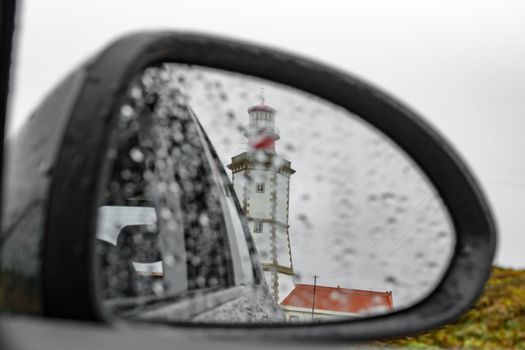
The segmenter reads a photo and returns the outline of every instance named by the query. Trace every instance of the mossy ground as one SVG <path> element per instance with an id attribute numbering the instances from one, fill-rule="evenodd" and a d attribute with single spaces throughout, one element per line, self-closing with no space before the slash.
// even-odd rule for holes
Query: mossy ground
<path id="1" fill-rule="evenodd" d="M 465 314 L 456 322 L 430 332 L 417 336 L 397 339 L 380 343 L 387 347 L 392 347 L 437 349 L 441 348 L 454 349 L 525 349 L 525 270 L 517 270 L 497 267 L 493 267 L 492 273 L 481 297 L 473 308 Z"/>

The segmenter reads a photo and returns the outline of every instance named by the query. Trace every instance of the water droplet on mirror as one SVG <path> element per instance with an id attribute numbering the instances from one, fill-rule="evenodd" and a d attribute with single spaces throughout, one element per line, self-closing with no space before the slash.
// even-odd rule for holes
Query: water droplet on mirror
<path id="1" fill-rule="evenodd" d="M 126 181 L 127 180 L 131 179 L 132 174 L 130 170 L 128 169 L 124 169 L 121 173 L 121 175 L 120 173 L 122 179 Z"/>
<path id="2" fill-rule="evenodd" d="M 386 284 L 387 289 L 390 290 L 394 289 L 394 287 L 398 284 L 398 280 L 393 276 L 386 276 L 384 279 L 384 281 Z"/>
<path id="3" fill-rule="evenodd" d="M 195 280 L 195 284 L 200 288 L 202 288 L 206 286 L 206 279 L 202 276 L 198 276 Z"/>
<path id="4" fill-rule="evenodd" d="M 443 231 L 441 231 L 437 234 L 436 239 L 438 244 L 443 245 L 448 244 L 450 240 L 450 239 L 449 235 L 445 232 Z"/>
<path id="5" fill-rule="evenodd" d="M 348 247 L 342 250 L 343 253 L 349 256 L 351 256 L 355 254 L 356 254 L 356 253 L 355 249 Z"/>
<path id="6" fill-rule="evenodd" d="M 238 125 L 236 128 L 238 132 L 243 133 L 241 134 L 245 134 L 247 132 L 246 128 L 242 125 Z"/>
<path id="7" fill-rule="evenodd" d="M 382 298 L 379 296 L 373 296 L 372 301 L 372 303 L 374 306 L 379 305 L 383 305 L 384 303 L 383 298 Z"/>
<path id="8" fill-rule="evenodd" d="M 402 214 L 406 212 L 406 209 L 403 207 L 400 206 L 396 208 L 395 211 L 398 214 Z"/>
<path id="9" fill-rule="evenodd" d="M 163 259 L 164 264 L 168 265 L 169 266 L 173 266 L 175 263 L 175 259 L 173 255 L 171 254 L 166 254 Z"/>
<path id="10" fill-rule="evenodd" d="M 398 221 L 397 220 L 395 217 L 388 217 L 387 220 L 387 224 L 393 225 L 394 224 Z"/>
<path id="11" fill-rule="evenodd" d="M 295 151 L 295 147 L 292 145 L 294 144 L 288 143 L 285 144 L 285 149 L 290 152 L 294 152 Z"/>
<path id="12" fill-rule="evenodd" d="M 464 245 L 460 250 L 460 255 L 463 256 L 469 256 L 472 252 L 473 250 L 471 246 L 469 245 Z"/>
<path id="13" fill-rule="evenodd" d="M 122 120 L 127 120 L 131 119 L 134 113 L 134 109 L 130 106 L 128 105 L 124 105 L 123 107 L 122 105 L 120 112 L 121 116 L 120 116 Z"/>
<path id="14" fill-rule="evenodd" d="M 168 220 L 172 218 L 172 216 L 171 211 L 166 207 L 162 207 L 160 211 L 160 215 L 164 220 Z"/>
<path id="15" fill-rule="evenodd" d="M 129 151 L 129 155 L 135 162 L 140 163 L 144 161 L 144 155 L 141 150 L 136 147 L 134 147 Z"/>
<path id="16" fill-rule="evenodd" d="M 231 111 L 227 111 L 226 114 L 227 118 L 232 121 L 236 119 L 235 113 L 234 112 L 230 110 Z"/>
<path id="17" fill-rule="evenodd" d="M 192 256 L 191 259 L 191 264 L 194 266 L 198 266 L 200 265 L 202 261 L 200 257 L 196 256 Z"/>
<path id="18" fill-rule="evenodd" d="M 133 87 L 130 92 L 131 97 L 135 99 L 139 99 L 142 95 L 142 91 L 141 89 L 137 87 Z"/>
<path id="19" fill-rule="evenodd" d="M 433 269 L 437 268 L 438 266 L 439 265 L 435 262 L 428 262 L 426 265 L 428 268 Z"/>
<path id="20" fill-rule="evenodd" d="M 209 226 L 210 222 L 209 216 L 205 213 L 201 213 L 201 215 L 199 217 L 199 222 L 201 226 Z"/>

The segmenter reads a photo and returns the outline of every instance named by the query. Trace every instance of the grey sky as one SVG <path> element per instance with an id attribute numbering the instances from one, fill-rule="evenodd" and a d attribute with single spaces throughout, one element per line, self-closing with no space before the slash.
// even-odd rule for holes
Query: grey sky
<path id="1" fill-rule="evenodd" d="M 61 77 L 114 38 L 128 32 L 143 29 L 167 29 L 199 31 L 239 38 L 285 49 L 331 64 L 361 77 L 388 91 L 421 113 L 446 136 L 465 158 L 480 180 L 490 199 L 498 220 L 501 236 L 497 260 L 501 265 L 525 267 L 522 251 L 525 241 L 525 217 L 522 213 L 522 199 L 525 195 L 525 142 L 521 134 L 525 131 L 524 109 L 525 61 L 525 3 L 506 1 L 419 1 L 281 1 L 270 2 L 181 0 L 177 1 L 46 1 L 28 0 L 23 3 L 15 73 L 15 94 L 11 102 L 11 122 L 9 128 L 11 135 L 17 130 L 34 107 Z"/>

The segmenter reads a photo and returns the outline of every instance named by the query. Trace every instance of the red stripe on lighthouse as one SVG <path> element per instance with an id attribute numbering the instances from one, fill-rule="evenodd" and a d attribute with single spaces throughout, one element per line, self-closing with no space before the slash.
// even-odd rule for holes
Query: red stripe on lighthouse
<path id="1" fill-rule="evenodd" d="M 274 139 L 270 136 L 268 135 L 253 143 L 252 146 L 255 149 L 264 149 L 268 148 L 273 147 L 274 141 Z"/>

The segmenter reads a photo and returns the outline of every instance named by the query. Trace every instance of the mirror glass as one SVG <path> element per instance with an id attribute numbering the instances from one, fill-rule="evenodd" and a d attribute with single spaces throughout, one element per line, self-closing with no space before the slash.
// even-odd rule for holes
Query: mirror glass
<path id="1" fill-rule="evenodd" d="M 366 317 L 410 307 L 432 292 L 447 269 L 455 244 L 454 229 L 447 209 L 432 185 L 412 159 L 386 136 L 344 108 L 302 91 L 253 77 L 204 67 L 168 63 L 145 69 L 132 83 L 119 111 L 107 157 L 106 176 L 98 210 L 97 236 L 98 272 L 101 299 L 105 310 L 121 318 L 170 322 L 271 323 L 316 322 Z"/>

